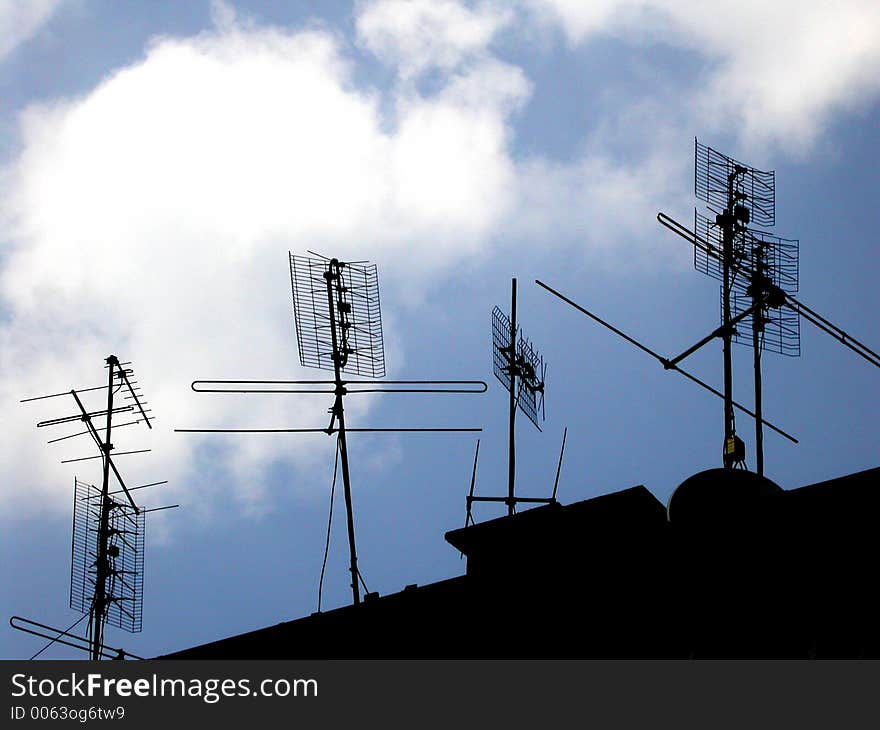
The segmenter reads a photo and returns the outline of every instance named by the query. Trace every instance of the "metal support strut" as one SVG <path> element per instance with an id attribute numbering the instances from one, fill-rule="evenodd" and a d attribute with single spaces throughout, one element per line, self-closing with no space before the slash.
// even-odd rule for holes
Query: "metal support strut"
<path id="1" fill-rule="evenodd" d="M 110 573 L 110 569 L 108 552 L 110 511 L 112 507 L 109 494 L 110 452 L 113 447 L 111 441 L 113 401 L 113 381 L 118 359 L 112 355 L 106 359 L 108 366 L 107 420 L 104 440 L 100 445 L 103 456 L 103 465 L 101 507 L 97 540 L 96 577 L 94 600 L 90 611 L 88 636 L 91 644 L 90 659 L 100 660 L 103 642 L 104 624 L 109 603 L 106 593 L 106 583 Z"/>
<path id="2" fill-rule="evenodd" d="M 508 515 L 514 515 L 516 502 L 515 493 L 515 419 L 517 403 L 516 398 L 516 381 L 518 376 L 516 337 L 517 333 L 516 316 L 516 295 L 517 291 L 516 278 L 512 278 L 511 307 L 511 318 L 509 368 L 510 383 L 509 394 L 509 463 L 508 496 L 506 503 L 508 507 Z"/>
<path id="3" fill-rule="evenodd" d="M 330 261 L 324 276 L 326 283 L 331 326 L 335 383 L 335 399 L 332 411 L 331 430 L 335 419 L 338 423 L 338 443 L 342 470 L 350 559 L 351 586 L 354 605 L 360 604 L 359 578 L 356 549 L 351 491 L 343 401 L 346 392 L 342 377 L 342 368 L 347 364 L 348 348 L 345 334 L 347 329 L 345 294 L 340 271 L 342 264 L 335 258 Z M 334 294 L 339 295 L 339 302 L 335 299 Z M 337 324 L 341 335 L 337 336 Z M 340 318 L 337 322 L 337 312 Z"/>
<path id="4" fill-rule="evenodd" d="M 736 224 L 735 207 L 736 203 L 735 182 L 737 177 L 746 170 L 737 164 L 732 172 L 728 176 L 728 185 L 727 206 L 723 213 L 717 216 L 716 221 L 721 226 L 723 246 L 722 255 L 722 320 L 723 360 L 724 426 L 723 467 L 732 468 L 744 462 L 745 450 L 743 442 L 736 436 L 732 389 L 732 357 L 731 348 L 733 333 L 731 326 L 731 303 L 733 252 Z"/>

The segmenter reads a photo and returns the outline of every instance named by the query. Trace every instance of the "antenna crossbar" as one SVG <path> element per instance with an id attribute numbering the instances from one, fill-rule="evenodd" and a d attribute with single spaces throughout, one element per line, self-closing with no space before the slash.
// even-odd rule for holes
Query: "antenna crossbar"
<path id="1" fill-rule="evenodd" d="M 232 428 L 212 429 L 174 429 L 175 432 L 184 433 L 236 433 L 240 434 L 257 433 L 321 433 L 329 435 L 340 432 L 343 428 L 331 426 L 327 428 L 263 428 L 241 429 Z M 374 432 L 395 433 L 402 432 L 407 433 L 430 432 L 482 432 L 482 427 L 455 427 L 375 428 L 357 428 L 345 427 L 346 433 L 370 433 Z"/>
<path id="2" fill-rule="evenodd" d="M 880 367 L 880 354 L 853 336 L 808 307 L 792 295 L 786 293 L 783 305 L 831 336 L 876 367 Z M 703 238 L 666 214 L 660 212 L 657 216 L 658 222 L 702 251 L 708 256 L 717 258 L 719 255 L 712 245 Z M 748 278 L 755 274 L 746 264 L 734 264 L 733 268 Z"/>
<path id="3" fill-rule="evenodd" d="M 84 435 L 90 435 L 92 431 L 86 430 L 49 440 L 47 444 L 55 443 Z M 114 429 L 132 425 L 136 425 L 143 422 L 141 419 L 119 424 L 114 424 Z M 70 396 L 70 393 L 66 394 Z"/>
<path id="4" fill-rule="evenodd" d="M 696 384 L 720 398 L 724 398 L 724 394 L 688 372 L 676 364 L 671 366 L 670 360 L 661 355 L 625 333 L 621 330 L 575 302 L 540 280 L 535 280 L 537 284 L 575 309 L 616 334 L 620 337 L 659 362 L 665 369 L 677 372 Z M 762 423 L 775 432 L 794 443 L 799 443 L 796 438 L 770 422 L 762 419 Z M 746 407 L 734 401 L 734 407 L 753 418 L 757 417 L 755 413 Z"/>
<path id="5" fill-rule="evenodd" d="M 494 502 L 507 504 L 510 501 L 508 497 L 473 496 L 472 496 L 468 498 L 470 502 Z M 519 497 L 520 496 L 514 498 L 517 503 L 555 503 L 556 499 L 552 497 L 546 498 L 539 498 Z"/>
<path id="6" fill-rule="evenodd" d="M 94 650 L 89 639 L 78 635 L 18 616 L 12 616 L 9 621 L 11 627 L 20 631 L 43 638 L 51 639 L 52 643 L 58 643 L 90 653 Z M 110 659 L 122 659 L 129 658 L 143 661 L 144 658 L 123 650 L 102 644 L 97 647 L 101 658 Z M 17 625 L 16 622 L 23 623 L 43 629 L 51 633 L 40 632 L 22 625 Z M 61 639 L 62 635 L 72 640 Z"/>
<path id="7" fill-rule="evenodd" d="M 192 382 L 191 389 L 196 392 L 208 393 L 277 394 L 281 393 L 304 394 L 335 394 L 336 381 L 304 380 L 297 381 L 273 380 L 200 380 Z M 408 380 L 384 380 L 344 381 L 340 382 L 346 394 L 364 393 L 485 393 L 489 385 L 483 381 Z M 274 387 L 287 385 L 335 386 L 327 389 Z M 449 386 L 434 388 L 414 387 L 428 385 Z M 413 387 L 384 387 L 397 385 Z M 361 386 L 376 386 L 367 388 Z"/>
<path id="8" fill-rule="evenodd" d="M 668 369 L 673 368 L 680 362 L 713 340 L 724 335 L 724 334 L 733 332 L 736 324 L 747 317 L 751 316 L 754 312 L 763 307 L 766 302 L 766 296 L 747 309 L 732 317 L 726 325 L 722 325 L 677 356 L 663 364 Z"/>
<path id="9" fill-rule="evenodd" d="M 86 420 L 86 418 L 92 418 L 106 416 L 109 414 L 134 411 L 134 406 L 122 406 L 116 408 L 87 412 L 83 409 L 82 413 L 47 420 L 37 423 L 38 428 L 49 426 L 59 425 L 79 421 Z M 69 395 L 77 391 L 70 391 Z"/>
<path id="10" fill-rule="evenodd" d="M 103 454 L 94 456 L 84 457 L 63 460 L 61 462 L 63 464 L 91 460 L 104 458 Z M 116 456 L 137 454 L 150 452 L 152 449 L 143 449 L 139 450 L 135 450 L 118 452 L 115 453 Z"/>

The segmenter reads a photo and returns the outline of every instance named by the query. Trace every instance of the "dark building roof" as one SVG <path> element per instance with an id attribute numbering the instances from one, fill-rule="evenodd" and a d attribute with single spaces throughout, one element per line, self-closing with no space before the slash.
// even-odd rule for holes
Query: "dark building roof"
<path id="1" fill-rule="evenodd" d="M 744 471 L 717 469 L 695 475 L 677 487 L 666 508 L 642 485 L 569 505 L 551 504 L 448 532 L 445 539 L 467 556 L 467 575 L 366 600 L 359 606 L 348 606 L 173 653 L 159 658 L 202 659 L 438 658 L 785 657 L 880 657 L 880 631 L 874 586 L 880 545 L 875 524 L 880 506 L 880 467 L 786 492 L 765 478 Z"/>

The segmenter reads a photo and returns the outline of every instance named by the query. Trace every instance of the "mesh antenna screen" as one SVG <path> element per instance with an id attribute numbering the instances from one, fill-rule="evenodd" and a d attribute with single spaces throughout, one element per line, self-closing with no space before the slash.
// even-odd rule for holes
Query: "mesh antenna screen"
<path id="1" fill-rule="evenodd" d="M 789 294 L 797 293 L 799 285 L 799 241 L 784 239 L 768 233 L 756 231 L 745 231 L 743 235 L 747 266 L 752 271 L 761 270 L 771 283 Z M 759 314 L 762 331 L 760 342 L 761 349 L 789 356 L 800 356 L 800 316 L 788 307 L 770 308 L 764 307 Z M 743 318 L 734 333 L 733 341 L 743 345 L 754 346 L 752 331 L 755 313 Z M 731 315 L 735 316 L 747 310 L 753 303 L 753 298 L 748 294 L 738 290 L 733 292 L 731 300 Z"/>
<path id="2" fill-rule="evenodd" d="M 702 238 L 714 253 L 713 256 L 699 246 L 694 246 L 694 265 L 695 269 L 719 281 L 723 281 L 723 266 L 722 262 L 723 240 L 722 228 L 708 219 L 695 210 L 694 229 L 698 237 Z M 748 265 L 748 253 L 743 236 L 739 235 L 734 238 L 733 245 L 733 256 L 735 265 Z M 741 275 L 733 275 L 731 282 L 733 289 L 745 291 L 749 283 L 747 279 Z"/>
<path id="3" fill-rule="evenodd" d="M 753 299 L 747 292 L 751 283 L 747 272 L 755 272 L 761 269 L 770 282 L 788 294 L 796 294 L 799 287 L 799 244 L 797 240 L 784 239 L 766 232 L 744 229 L 735 235 L 733 243 L 734 265 L 743 268 L 732 276 L 731 316 L 737 316 L 753 305 Z M 784 306 L 773 310 L 765 307 L 761 314 L 764 329 L 760 349 L 791 356 L 800 355 L 800 336 L 799 315 Z M 698 246 L 694 246 L 694 265 L 697 270 L 719 281 L 723 281 L 722 254 L 722 232 L 720 227 L 695 211 L 694 230 L 717 255 L 712 255 Z M 753 347 L 752 331 L 753 317 L 749 315 L 739 321 L 732 341 Z M 723 286 L 721 297 L 723 322 Z"/>
<path id="4" fill-rule="evenodd" d="M 751 211 L 751 221 L 759 225 L 775 226 L 775 172 L 757 170 L 741 163 L 695 140 L 695 195 L 720 211 L 729 207 L 729 184 L 733 180 L 734 204 L 742 203 Z"/>
<path id="5" fill-rule="evenodd" d="M 145 520 L 144 512 L 136 513 L 130 504 L 119 502 L 108 496 L 110 501 L 108 555 L 110 569 L 106 592 L 109 603 L 105 622 L 130 632 L 140 632 L 142 628 L 144 540 Z M 86 614 L 91 610 L 95 590 L 99 524 L 101 512 L 101 489 L 78 480 L 75 483 L 74 496 L 70 608 Z"/>
<path id="6" fill-rule="evenodd" d="M 770 278 L 773 284 L 779 287 L 787 294 L 794 294 L 798 292 L 799 286 L 799 241 L 795 239 L 784 239 L 765 232 L 749 230 L 745 232 L 745 247 L 748 254 L 748 266 L 753 270 L 757 270 L 759 259 L 764 273 Z"/>
<path id="7" fill-rule="evenodd" d="M 763 330 L 760 337 L 760 349 L 794 357 L 800 356 L 800 317 L 796 312 L 784 307 L 761 310 L 758 314 L 762 319 Z M 735 343 L 753 347 L 753 323 L 756 312 L 744 317 L 737 325 L 732 339 Z M 735 316 L 747 310 L 753 303 L 752 297 L 735 291 L 731 298 L 731 315 Z"/>
<path id="8" fill-rule="evenodd" d="M 519 372 L 516 397 L 519 408 L 540 430 L 538 410 L 540 392 L 540 403 L 543 404 L 543 375 L 544 369 L 543 358 L 534 349 L 531 343 L 519 333 L 514 364 Z M 496 306 L 492 313 L 493 353 L 493 370 L 496 377 L 509 392 L 511 388 L 511 320 Z"/>
<path id="9" fill-rule="evenodd" d="M 334 371 L 334 355 L 333 338 L 335 329 L 337 347 L 342 357 L 341 368 L 343 372 L 372 377 L 383 377 L 385 373 L 384 347 L 377 272 L 374 264 L 334 262 L 329 259 L 298 256 L 290 254 L 290 269 L 296 332 L 301 365 Z M 332 271 L 339 274 L 332 284 L 335 318 L 331 319 L 326 273 Z"/>
<path id="10" fill-rule="evenodd" d="M 799 241 L 795 239 L 784 239 L 765 232 L 745 229 L 737 233 L 733 241 L 734 266 L 753 271 L 757 270 L 760 256 L 763 270 L 773 283 L 789 294 L 797 293 L 799 286 Z M 722 249 L 723 245 L 721 227 L 695 211 L 694 229 L 698 237 L 702 238 L 715 255 L 710 254 L 700 246 L 694 246 L 694 265 L 695 269 L 719 281 L 723 281 Z M 742 273 L 735 273 L 732 282 L 733 289 L 744 291 L 750 282 Z"/>

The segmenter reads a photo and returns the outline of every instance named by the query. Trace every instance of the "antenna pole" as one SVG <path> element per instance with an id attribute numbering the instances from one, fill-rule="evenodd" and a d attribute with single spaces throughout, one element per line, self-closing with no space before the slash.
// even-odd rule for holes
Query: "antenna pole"
<path id="1" fill-rule="evenodd" d="M 344 416 L 343 397 L 346 391 L 341 375 L 342 369 L 346 363 L 348 352 L 346 337 L 345 302 L 340 299 L 340 319 L 337 323 L 337 307 L 334 298 L 334 287 L 341 296 L 343 292 L 340 262 L 335 258 L 330 261 L 328 269 L 324 275 L 327 285 L 327 291 L 333 349 L 332 359 L 334 364 L 335 386 L 335 398 L 332 414 L 338 421 L 338 441 L 342 471 L 347 521 L 347 526 L 350 556 L 350 567 L 353 602 L 357 606 L 360 602 L 360 596 L 353 514 Z M 337 326 L 340 327 L 340 337 L 337 336 Z M 340 348 L 339 339 L 344 340 Z"/>
<path id="2" fill-rule="evenodd" d="M 105 630 L 108 623 L 133 632 L 141 631 L 142 613 L 144 512 L 157 510 L 141 510 L 135 503 L 112 458 L 113 413 L 133 411 L 133 406 L 114 407 L 115 394 L 125 385 L 129 390 L 125 398 L 135 400 L 145 421 L 150 409 L 145 409 L 136 392 L 137 381 L 129 378 L 134 371 L 112 354 L 104 358 L 107 370 L 106 393 L 106 410 L 87 410 L 75 388 L 68 391 L 79 410 L 79 414 L 42 422 L 37 426 L 48 426 L 79 421 L 85 424 L 86 430 L 71 436 L 90 435 L 100 456 L 64 460 L 60 463 L 96 458 L 102 459 L 102 479 L 100 487 L 74 479 L 73 535 L 71 545 L 70 607 L 82 615 L 77 624 L 88 618 L 86 636 L 70 634 L 70 628 L 49 637 L 51 641 L 36 656 L 55 642 L 64 643 L 87 652 L 90 660 L 96 661 L 105 658 L 123 659 L 127 654 L 119 649 L 115 657 L 109 654 L 104 641 Z M 96 417 L 107 417 L 102 435 L 92 418 Z M 112 495 L 124 493 L 131 507 L 115 499 Z M 110 492 L 111 471 L 120 488 Z M 63 641 L 62 635 L 75 639 L 80 644 Z M 25 400 L 36 400 L 61 395 L 52 394 Z M 83 391 L 96 391 L 106 386 L 84 388 Z M 143 489 L 164 482 L 138 486 Z M 53 631 L 51 627 L 35 624 L 39 627 Z"/>
<path id="3" fill-rule="evenodd" d="M 731 265 L 733 261 L 733 247 L 735 231 L 734 209 L 735 201 L 734 185 L 739 172 L 738 167 L 728 175 L 728 206 L 718 218 L 723 230 L 722 272 L 723 276 L 722 287 L 723 364 L 724 368 L 723 381 L 724 403 L 724 435 L 723 464 L 725 468 L 732 468 L 738 460 L 735 453 L 736 449 L 735 419 L 733 407 L 732 386 L 732 362 L 731 345 L 732 341 L 731 314 Z"/>
<path id="4" fill-rule="evenodd" d="M 762 336 L 764 329 L 764 305 L 757 306 L 763 293 L 764 281 L 764 271 L 765 245 L 761 242 L 756 242 L 754 251 L 755 267 L 755 272 L 752 284 L 752 293 L 755 306 L 752 316 L 752 329 L 754 374 L 755 410 L 756 415 L 755 429 L 756 469 L 757 474 L 763 476 L 764 470 L 762 408 L 762 391 L 761 358 Z"/>
<path id="5" fill-rule="evenodd" d="M 106 583 L 109 573 L 108 543 L 109 539 L 109 520 L 111 505 L 109 494 L 110 452 L 113 447 L 111 443 L 114 375 L 118 360 L 113 354 L 106 358 L 108 366 L 107 405 L 107 418 L 104 442 L 99 444 L 103 454 L 103 473 L 100 517 L 97 541 L 96 577 L 94 598 L 90 613 L 89 634 L 91 641 L 90 659 L 99 661 L 103 643 L 104 621 L 108 602 L 106 594 Z"/>
<path id="6" fill-rule="evenodd" d="M 466 501 L 466 512 L 465 527 L 468 527 L 471 522 L 473 522 L 472 513 L 472 505 L 474 494 L 476 476 L 480 443 L 480 439 L 477 439 L 473 466 L 472 475 L 468 497 Z"/>
<path id="7" fill-rule="evenodd" d="M 567 426 L 564 430 L 560 453 L 559 457 L 551 500 L 555 502 L 561 470 L 567 434 Z"/>
<path id="8" fill-rule="evenodd" d="M 509 402 L 509 464 L 508 497 L 507 501 L 508 509 L 508 515 L 513 515 L 515 511 L 515 431 L 516 397 L 516 381 L 517 371 L 516 356 L 517 350 L 516 297 L 517 291 L 516 278 L 512 278 L 510 347 L 509 360 L 510 387 Z"/>

